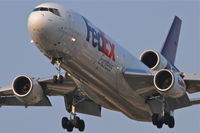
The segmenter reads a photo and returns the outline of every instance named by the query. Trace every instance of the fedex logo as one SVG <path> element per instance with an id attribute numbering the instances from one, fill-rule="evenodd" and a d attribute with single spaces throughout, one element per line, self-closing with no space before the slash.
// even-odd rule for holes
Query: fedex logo
<path id="1" fill-rule="evenodd" d="M 89 26 L 89 22 L 83 17 L 84 20 L 86 24 L 87 28 L 87 34 L 86 41 L 91 42 L 94 48 L 98 47 L 98 50 L 108 57 L 114 61 L 115 61 L 115 45 L 113 44 L 108 40 L 103 32 L 99 30 L 97 30 L 90 25 Z"/>

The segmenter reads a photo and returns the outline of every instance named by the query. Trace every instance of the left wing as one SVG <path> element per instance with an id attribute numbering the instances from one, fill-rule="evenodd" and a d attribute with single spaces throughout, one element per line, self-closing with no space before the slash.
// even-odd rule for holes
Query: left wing
<path id="1" fill-rule="evenodd" d="M 187 88 L 187 92 L 189 93 L 193 93 L 200 92 L 200 74 L 183 74 L 185 83 L 186 83 Z"/>
<path id="2" fill-rule="evenodd" d="M 156 90 L 155 89 L 153 83 L 153 79 L 154 75 L 152 74 L 147 74 L 147 72 L 142 70 L 128 69 L 126 69 L 123 73 L 124 76 L 126 80 L 132 89 L 133 89 L 139 94 L 144 96 L 150 94 L 148 93 L 153 93 L 151 92 Z"/>
<path id="3" fill-rule="evenodd" d="M 125 78 L 127 82 L 130 86 L 132 88 L 139 94 L 145 98 L 148 96 L 150 96 L 153 94 L 157 93 L 153 82 L 154 74 L 148 74 L 148 73 L 132 69 L 126 69 L 123 73 Z M 200 104 L 200 99 L 189 99 L 187 93 L 186 94 L 179 98 L 169 98 L 171 97 L 166 98 L 167 102 L 169 106 L 172 110 L 181 108 L 186 107 L 197 104 Z M 187 88 L 187 92 L 191 93 L 199 92 L 200 90 L 200 75 L 192 75 L 184 74 L 184 80 L 186 84 Z"/>

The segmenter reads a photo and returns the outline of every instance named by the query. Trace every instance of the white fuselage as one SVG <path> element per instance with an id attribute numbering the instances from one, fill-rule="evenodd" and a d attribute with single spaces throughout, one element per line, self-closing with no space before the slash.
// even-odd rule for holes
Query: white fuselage
<path id="1" fill-rule="evenodd" d="M 130 87 L 124 78 L 123 72 L 127 67 L 138 71 L 142 71 L 147 73 L 151 73 L 148 67 L 142 63 L 126 50 L 117 43 L 109 38 L 108 36 L 96 27 L 84 17 L 72 11 L 55 4 L 48 3 L 37 6 L 40 7 L 52 7 L 58 9 L 60 13 L 60 17 L 50 12 L 44 11 L 35 11 L 30 14 L 28 22 L 28 28 L 34 42 L 41 52 L 50 59 L 53 58 L 58 58 L 62 57 L 63 61 L 61 65 L 63 69 L 72 75 L 77 81 L 80 84 L 81 88 L 89 97 L 102 106 L 106 108 L 122 112 L 130 118 L 143 121 L 150 121 L 151 117 L 148 106 L 145 102 L 144 97 L 140 96 L 134 89 Z"/>

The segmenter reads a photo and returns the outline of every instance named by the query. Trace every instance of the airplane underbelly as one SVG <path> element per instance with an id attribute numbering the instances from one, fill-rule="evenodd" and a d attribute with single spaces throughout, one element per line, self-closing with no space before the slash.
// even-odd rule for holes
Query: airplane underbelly
<path id="1" fill-rule="evenodd" d="M 123 97 L 119 95 L 119 91 L 117 85 L 117 78 L 116 74 L 118 70 L 113 68 L 108 70 L 108 68 L 106 68 L 100 64 L 102 60 L 107 60 L 105 59 L 107 58 L 102 55 L 98 56 L 95 56 L 92 52 L 88 53 L 82 49 L 76 48 L 74 52 L 74 56 L 70 58 L 66 58 L 66 62 L 62 64 L 62 68 L 67 71 L 69 72 L 77 79 L 86 86 L 89 86 L 81 89 L 87 93 L 87 95 L 95 101 L 99 101 L 98 105 L 99 104 L 106 108 L 111 108 L 109 109 L 120 111 L 122 112 L 129 117 L 136 120 L 147 121 L 149 121 L 149 113 L 144 110 L 141 110 L 141 105 L 139 106 L 137 105 L 138 101 L 137 102 L 138 98 L 133 99 L 133 96 L 131 97 L 132 99 L 127 99 L 127 97 Z M 92 94 L 90 93 L 90 89 L 94 93 Z M 131 104 L 130 100 L 132 100 L 134 104 Z M 60 53 L 64 54 L 65 50 Z M 101 97 L 97 97 L 98 94 Z"/>

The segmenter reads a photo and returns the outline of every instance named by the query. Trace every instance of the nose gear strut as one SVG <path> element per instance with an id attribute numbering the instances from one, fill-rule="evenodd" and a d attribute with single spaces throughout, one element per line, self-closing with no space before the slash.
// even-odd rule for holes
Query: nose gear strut
<path id="1" fill-rule="evenodd" d="M 61 74 L 61 64 L 63 59 L 61 58 L 52 58 L 51 63 L 54 65 L 56 65 L 56 68 L 58 72 L 58 74 L 53 76 L 53 82 L 57 84 L 58 83 L 62 84 L 63 83 L 63 79 L 64 79 L 62 75 Z"/>

